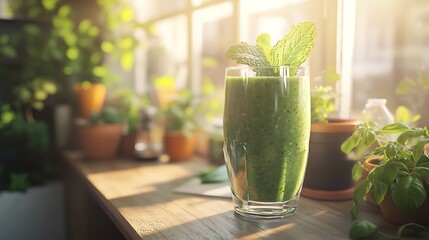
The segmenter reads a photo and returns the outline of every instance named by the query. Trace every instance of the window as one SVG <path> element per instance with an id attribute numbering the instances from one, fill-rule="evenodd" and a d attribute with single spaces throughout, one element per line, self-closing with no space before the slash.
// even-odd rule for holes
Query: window
<path id="1" fill-rule="evenodd" d="M 429 100 L 427 95 L 419 95 L 425 90 L 429 92 L 429 2 L 424 0 L 401 1 L 381 0 L 377 1 L 367 0 L 358 0 L 355 5 L 356 17 L 355 42 L 352 63 L 352 86 L 351 109 L 352 115 L 358 117 L 365 104 L 367 98 L 386 98 L 390 109 L 393 113 L 398 105 L 404 105 L 415 113 L 423 114 L 420 125 L 429 125 L 429 115 L 425 111 L 428 107 L 423 105 Z M 394 93 L 401 80 L 407 78 L 415 80 L 420 77 L 426 82 L 425 87 L 420 87 L 419 91 L 412 92 L 407 95 L 399 95 Z"/>

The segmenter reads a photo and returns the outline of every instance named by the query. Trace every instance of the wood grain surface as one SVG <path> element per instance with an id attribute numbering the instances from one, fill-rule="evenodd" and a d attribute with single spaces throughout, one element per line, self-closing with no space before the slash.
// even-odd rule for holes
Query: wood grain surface
<path id="1" fill-rule="evenodd" d="M 319 201 L 301 197 L 299 204 L 299 213 L 290 218 L 282 220 L 247 220 L 234 213 L 232 201 L 224 198 L 208 197 L 177 193 L 173 192 L 174 189 L 188 181 L 200 171 L 208 167 L 208 163 L 201 158 L 195 157 L 191 160 L 183 163 L 160 163 L 156 162 L 148 163 L 125 159 L 117 159 L 105 161 L 86 161 L 79 152 L 66 152 L 65 157 L 65 162 L 74 174 L 80 176 L 93 197 L 103 209 L 126 239 L 307 239 L 348 239 L 348 231 L 352 221 L 349 212 L 351 201 Z M 383 221 L 378 208 L 363 202 L 360 217 L 364 219 L 369 219 L 380 226 L 387 232 L 393 233 L 397 227 Z"/>

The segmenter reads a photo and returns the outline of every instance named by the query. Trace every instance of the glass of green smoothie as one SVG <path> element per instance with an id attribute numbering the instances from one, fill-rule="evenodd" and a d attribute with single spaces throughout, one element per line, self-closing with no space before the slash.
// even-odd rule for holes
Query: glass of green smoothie
<path id="1" fill-rule="evenodd" d="M 305 171 L 308 153 L 310 129 L 310 90 L 309 67 L 272 66 L 262 67 L 243 66 L 226 68 L 225 85 L 224 137 L 224 150 L 225 160 L 229 176 L 235 211 L 240 215 L 251 218 L 282 218 L 293 215 L 298 209 L 298 202 Z"/>

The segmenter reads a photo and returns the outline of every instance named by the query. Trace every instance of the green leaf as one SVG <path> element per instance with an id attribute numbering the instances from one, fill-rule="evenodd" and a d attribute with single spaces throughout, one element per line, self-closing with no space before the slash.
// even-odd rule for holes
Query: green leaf
<path id="1" fill-rule="evenodd" d="M 359 135 L 359 133 L 355 131 L 354 133 L 341 144 L 341 148 L 342 152 L 349 154 L 353 149 L 354 148 L 359 145 L 361 138 Z"/>
<path id="2" fill-rule="evenodd" d="M 426 199 L 427 194 L 425 190 L 422 182 L 417 177 L 411 176 L 406 176 L 400 180 L 398 184 L 394 187 L 391 194 L 392 198 L 395 203 L 402 211 L 406 213 L 410 213 L 414 211 L 422 205 Z"/>
<path id="3" fill-rule="evenodd" d="M 271 59 L 271 53 L 270 53 L 272 48 L 271 43 L 271 38 L 269 34 L 264 33 L 259 35 L 258 36 L 256 42 L 257 46 L 259 46 L 262 50 L 263 53 L 266 58 L 267 59 Z"/>
<path id="4" fill-rule="evenodd" d="M 375 177 L 379 180 L 383 182 L 388 185 L 392 184 L 395 180 L 396 179 L 399 172 L 404 165 L 393 161 L 389 161 L 384 164 L 385 165 L 380 165 L 375 172 Z"/>
<path id="5" fill-rule="evenodd" d="M 413 157 L 414 163 L 417 165 L 420 159 L 424 152 L 424 146 L 427 144 L 429 144 L 429 140 L 422 140 L 412 147 Z"/>
<path id="6" fill-rule="evenodd" d="M 91 26 L 88 31 L 88 35 L 94 37 L 98 36 L 100 32 L 99 28 L 95 26 Z"/>
<path id="7" fill-rule="evenodd" d="M 67 5 L 65 5 L 61 7 L 58 12 L 58 15 L 62 17 L 67 17 L 71 12 L 71 7 Z"/>
<path id="8" fill-rule="evenodd" d="M 8 58 L 15 59 L 17 57 L 17 53 L 15 49 L 13 47 L 7 46 L 2 46 L 0 50 L 1 54 Z"/>
<path id="9" fill-rule="evenodd" d="M 107 68 L 103 66 L 95 66 L 92 71 L 95 76 L 102 78 L 107 76 Z"/>
<path id="10" fill-rule="evenodd" d="M 226 56 L 236 61 L 237 63 L 244 64 L 251 66 L 269 66 L 270 64 L 265 56 L 261 47 L 257 46 L 250 45 L 246 43 L 240 43 L 229 48 L 226 53 Z"/>
<path id="11" fill-rule="evenodd" d="M 101 50 L 102 48 L 103 52 L 108 53 L 110 53 L 114 51 L 115 47 L 113 43 L 109 41 L 103 41 L 101 45 Z"/>
<path id="12" fill-rule="evenodd" d="M 56 4 L 57 4 L 58 0 L 42 0 L 42 4 L 45 9 L 49 11 L 53 10 L 54 9 Z"/>
<path id="13" fill-rule="evenodd" d="M 418 178 L 425 178 L 423 177 L 429 178 L 429 167 L 415 167 L 412 172 L 411 174 L 414 176 L 416 176 Z"/>
<path id="14" fill-rule="evenodd" d="M 201 181 L 201 183 L 213 183 L 224 182 L 228 181 L 228 175 L 227 170 L 225 165 L 221 165 L 221 166 L 213 168 L 208 169 L 208 171 L 203 172 L 199 177 Z"/>
<path id="15" fill-rule="evenodd" d="M 365 169 L 361 162 L 357 162 L 353 165 L 352 172 L 352 177 L 354 181 L 359 181 L 361 178 Z"/>
<path id="16" fill-rule="evenodd" d="M 324 75 L 324 82 L 329 83 L 334 83 L 340 80 L 340 76 L 333 67 L 328 67 L 324 72 L 323 77 Z"/>
<path id="17" fill-rule="evenodd" d="M 410 117 L 411 113 L 410 113 L 409 109 L 404 106 L 400 105 L 400 107 L 399 105 L 395 111 L 395 115 L 394 116 L 395 122 L 399 122 L 406 123 L 410 121 Z"/>
<path id="18" fill-rule="evenodd" d="M 79 25 L 78 29 L 80 33 L 84 33 L 88 31 L 89 31 L 89 30 L 92 25 L 91 21 L 89 19 L 85 19 L 81 21 Z"/>
<path id="19" fill-rule="evenodd" d="M 371 195 L 373 198 L 375 203 L 378 205 L 383 201 L 386 194 L 388 190 L 388 185 L 386 184 L 382 181 L 376 181 L 373 181 L 372 186 Z"/>
<path id="20" fill-rule="evenodd" d="M 367 179 L 364 180 L 358 183 L 353 193 L 353 203 L 354 203 L 351 211 L 352 215 L 352 218 L 356 218 L 358 214 L 359 202 L 359 201 L 367 195 L 371 187 L 371 182 Z"/>
<path id="21" fill-rule="evenodd" d="M 416 235 L 419 233 L 429 230 L 429 228 L 426 227 L 415 223 L 409 223 L 399 227 L 396 237 L 399 239 L 400 238 L 404 235 Z"/>
<path id="22" fill-rule="evenodd" d="M 282 66 L 286 65 L 293 66 L 300 66 L 307 58 L 309 54 L 315 43 L 316 33 L 316 28 L 314 24 L 310 22 L 302 22 L 295 26 L 292 26 L 289 32 L 272 48 L 271 53 L 271 57 L 270 61 L 271 65 L 276 66 Z"/>
<path id="23" fill-rule="evenodd" d="M 126 8 L 121 9 L 120 13 L 120 17 L 123 22 L 128 22 L 132 20 L 134 16 L 134 14 L 133 9 L 129 7 L 124 7 Z"/>
<path id="24" fill-rule="evenodd" d="M 127 51 L 123 53 L 120 60 L 121 61 L 121 65 L 124 70 L 128 70 L 132 69 L 134 62 L 134 55 L 132 51 Z"/>
<path id="25" fill-rule="evenodd" d="M 409 139 L 417 137 L 426 136 L 428 135 L 428 132 L 426 128 L 414 128 L 404 132 L 397 138 L 397 142 L 400 144 L 405 145 Z"/>
<path id="26" fill-rule="evenodd" d="M 78 58 L 79 56 L 79 52 L 78 48 L 74 47 L 70 47 L 70 49 L 69 47 L 66 53 L 67 56 L 70 60 L 74 60 Z"/>
<path id="27" fill-rule="evenodd" d="M 134 40 L 133 39 L 129 37 L 124 37 L 126 38 L 122 38 L 119 43 L 119 47 L 124 50 L 132 48 L 134 44 Z"/>
<path id="28" fill-rule="evenodd" d="M 376 135 L 375 132 L 371 131 L 368 131 L 364 136 L 364 142 L 365 146 L 369 147 L 370 146 L 374 143 L 375 143 L 376 139 Z"/>
<path id="29" fill-rule="evenodd" d="M 369 221 L 365 220 L 358 220 L 353 223 L 349 231 L 349 235 L 350 239 L 354 240 L 359 239 L 365 238 L 369 237 L 378 231 L 378 227 L 376 225 Z"/>
<path id="30" fill-rule="evenodd" d="M 388 125 L 385 126 L 380 130 L 384 133 L 395 134 L 402 133 L 410 129 L 409 127 L 402 123 L 395 123 Z"/>
<path id="31" fill-rule="evenodd" d="M 395 90 L 395 93 L 399 95 L 404 95 L 408 94 L 412 91 L 415 86 L 415 84 L 413 80 L 411 78 L 407 77 L 406 78 L 399 82 L 399 83 Z"/>

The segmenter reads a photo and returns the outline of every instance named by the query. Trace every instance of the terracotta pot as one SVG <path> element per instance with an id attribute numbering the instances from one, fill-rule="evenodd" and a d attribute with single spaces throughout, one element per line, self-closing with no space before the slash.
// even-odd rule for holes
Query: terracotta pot
<path id="1" fill-rule="evenodd" d="M 195 134 L 187 136 L 183 133 L 179 131 L 166 131 L 164 137 L 164 149 L 165 153 L 169 155 L 170 161 L 174 162 L 178 162 L 187 160 L 191 157 L 194 152 L 196 144 L 196 138 Z"/>
<path id="2" fill-rule="evenodd" d="M 76 97 L 79 110 L 79 116 L 83 118 L 88 118 L 91 114 L 91 113 L 96 111 L 100 111 L 104 105 L 105 98 L 106 94 L 106 86 L 103 84 L 91 84 L 87 85 L 83 84 L 74 84 L 74 90 Z"/>
<path id="3" fill-rule="evenodd" d="M 135 156 L 135 146 L 138 134 L 135 131 L 134 133 L 130 133 L 123 135 L 122 135 L 120 143 L 120 152 L 122 157 L 129 158 L 134 158 Z"/>
<path id="4" fill-rule="evenodd" d="M 311 127 L 310 143 L 309 148 L 309 154 L 303 188 L 301 195 L 312 198 L 326 200 L 342 200 L 351 199 L 352 197 L 354 183 L 352 179 L 351 172 L 354 162 L 349 156 L 343 153 L 340 148 L 341 144 L 353 133 L 357 122 L 353 120 L 331 120 L 327 123 L 313 123 Z"/>
<path id="5" fill-rule="evenodd" d="M 380 205 L 380 209 L 384 218 L 389 222 L 394 224 L 401 225 L 408 223 L 412 223 L 411 222 L 423 225 L 429 224 L 429 197 L 426 197 L 426 200 L 421 207 L 417 209 L 413 212 L 409 214 L 403 212 L 397 207 L 392 198 L 390 194 L 387 194 L 385 198 Z M 429 186 L 426 184 L 424 184 L 427 193 L 429 193 Z"/>
<path id="6" fill-rule="evenodd" d="M 362 180 L 366 179 L 368 175 L 371 170 L 379 165 L 380 165 L 380 160 L 381 156 L 373 156 L 366 159 L 365 160 L 363 166 L 364 164 L 364 170 L 362 174 L 361 180 Z M 371 194 L 367 194 L 366 197 L 366 201 L 371 204 L 378 207 L 378 206 L 375 202 Z"/>
<path id="7" fill-rule="evenodd" d="M 108 159 L 115 157 L 118 152 L 119 145 L 121 137 L 123 124 L 117 123 L 119 124 L 107 124 L 88 126 L 78 126 L 77 128 L 81 141 L 81 145 L 85 156 L 89 159 L 97 160 Z"/>

